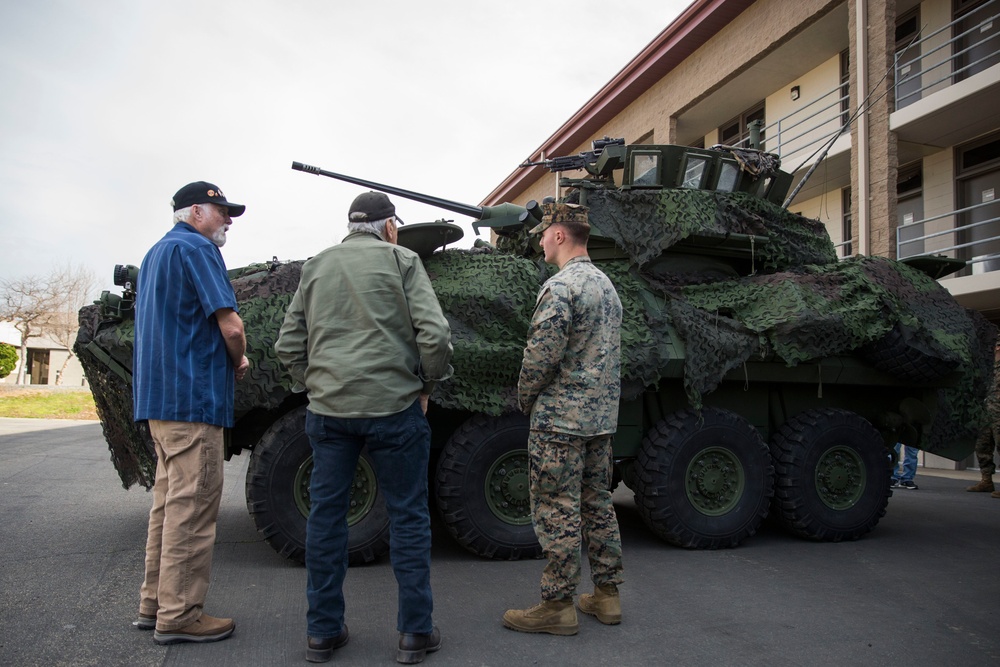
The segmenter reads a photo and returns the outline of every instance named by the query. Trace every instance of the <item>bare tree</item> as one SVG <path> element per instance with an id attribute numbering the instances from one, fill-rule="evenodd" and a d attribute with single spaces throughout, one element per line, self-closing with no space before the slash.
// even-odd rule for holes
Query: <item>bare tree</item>
<path id="1" fill-rule="evenodd" d="M 43 332 L 48 338 L 64 347 L 68 353 L 56 377 L 55 385 L 61 385 L 65 377 L 65 371 L 74 354 L 73 347 L 79 326 L 78 321 L 78 310 L 90 301 L 97 284 L 94 274 L 90 270 L 80 266 L 65 265 L 54 269 L 48 280 L 49 287 L 53 294 L 59 296 L 57 308 L 42 325 Z"/>
<path id="2" fill-rule="evenodd" d="M 73 356 L 72 344 L 76 329 L 76 311 L 86 303 L 89 296 L 94 290 L 96 282 L 92 273 L 83 267 L 67 265 L 55 268 L 47 277 L 33 276 L 16 279 L 0 279 L 0 321 L 11 322 L 20 335 L 20 361 L 17 379 L 17 384 L 24 384 L 29 338 L 45 336 L 62 345 L 70 352 L 67 360 Z M 65 362 L 56 383 L 60 383 L 66 367 Z"/>

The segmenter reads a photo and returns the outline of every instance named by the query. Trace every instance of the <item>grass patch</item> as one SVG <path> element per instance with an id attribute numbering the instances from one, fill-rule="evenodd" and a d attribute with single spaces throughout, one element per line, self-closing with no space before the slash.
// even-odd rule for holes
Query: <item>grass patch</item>
<path id="1" fill-rule="evenodd" d="M 93 397 L 89 390 L 77 391 L 26 390 L 0 392 L 0 417 L 17 418 L 94 420 L 98 419 Z"/>

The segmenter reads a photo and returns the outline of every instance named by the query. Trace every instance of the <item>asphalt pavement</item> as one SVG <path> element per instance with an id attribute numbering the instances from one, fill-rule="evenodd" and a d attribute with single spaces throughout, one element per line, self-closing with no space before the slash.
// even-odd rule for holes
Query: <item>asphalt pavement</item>
<path id="1" fill-rule="evenodd" d="M 1000 500 L 963 491 L 978 476 L 969 472 L 920 471 L 917 491 L 897 491 L 876 531 L 858 541 L 836 544 L 806 542 L 767 526 L 735 550 L 687 551 L 661 543 L 646 530 L 625 487 L 614 494 L 623 538 L 627 581 L 621 590 L 624 620 L 620 626 L 605 626 L 583 615 L 578 636 L 525 635 L 501 627 L 503 610 L 537 603 L 541 561 L 494 562 L 471 555 L 455 544 L 435 518 L 432 579 L 443 648 L 423 662 L 430 667 L 546 665 L 739 665 L 743 666 L 860 665 L 995 666 L 1000 663 Z M 244 497 L 246 455 L 228 461 L 207 612 L 236 619 L 237 630 L 229 640 L 212 644 L 157 647 L 149 633 L 132 628 L 142 574 L 146 522 L 151 496 L 141 489 L 124 490 L 113 468 L 99 423 L 0 419 L 0 666 L 305 666 L 305 569 L 283 560 L 259 537 L 247 513 Z M 349 570 L 345 589 L 351 640 L 331 665 L 392 665 L 395 652 L 395 586 L 388 561 Z"/>

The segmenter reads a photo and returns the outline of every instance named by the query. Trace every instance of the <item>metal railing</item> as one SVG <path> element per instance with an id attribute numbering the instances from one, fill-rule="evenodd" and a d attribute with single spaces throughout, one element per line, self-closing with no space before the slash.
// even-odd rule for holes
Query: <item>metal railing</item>
<path id="1" fill-rule="evenodd" d="M 898 227 L 896 231 L 896 250 L 898 259 L 937 255 L 944 255 L 966 259 L 973 268 L 972 273 L 983 273 L 1000 269 L 1000 262 L 992 261 L 1000 259 L 1000 215 L 983 220 L 960 225 L 954 223 L 964 214 L 990 207 L 995 207 L 991 213 L 1000 212 L 1000 199 L 970 206 L 927 218 Z M 945 227 L 929 233 L 924 233 L 929 225 Z M 940 239 L 930 250 L 926 249 L 927 242 Z M 979 236 L 968 241 L 964 237 Z M 949 223 L 948 218 L 955 219 Z"/>
<path id="2" fill-rule="evenodd" d="M 845 259 L 853 256 L 853 239 L 849 239 L 834 245 L 835 253 L 839 259 Z"/>
<path id="3" fill-rule="evenodd" d="M 783 166 L 787 170 L 797 169 L 800 163 L 834 137 L 839 134 L 849 112 L 844 108 L 849 96 L 846 85 L 838 84 L 835 88 L 822 94 L 794 111 L 765 126 L 762 130 L 762 148 L 781 157 Z M 745 137 L 733 146 L 744 147 L 749 146 L 749 137 Z"/>
<path id="4" fill-rule="evenodd" d="M 995 57 L 1000 50 L 1000 46 L 974 61 L 963 64 L 962 60 L 977 47 L 994 38 L 993 32 L 978 40 L 974 37 L 977 32 L 981 35 L 1000 19 L 1000 0 L 991 0 L 971 12 L 976 13 L 991 9 L 981 21 L 941 43 L 931 46 L 945 31 L 952 31 L 958 24 L 969 19 L 969 14 L 960 17 L 910 45 L 901 52 L 895 63 L 895 110 L 900 109 L 922 98 L 924 91 L 937 86 L 950 86 L 971 69 Z M 971 37 L 964 47 L 959 43 Z M 932 47 L 927 52 L 922 52 L 927 45 Z M 960 48 L 953 48 L 957 43 Z"/>

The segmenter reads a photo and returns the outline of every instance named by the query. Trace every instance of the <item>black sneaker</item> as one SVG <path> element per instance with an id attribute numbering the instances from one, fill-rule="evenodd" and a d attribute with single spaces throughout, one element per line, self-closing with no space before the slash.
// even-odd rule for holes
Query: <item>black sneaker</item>
<path id="1" fill-rule="evenodd" d="M 891 482 L 891 484 L 890 488 L 896 488 L 900 487 L 900 480 L 895 478 L 893 478 Z"/>
<path id="2" fill-rule="evenodd" d="M 914 482 L 910 480 L 905 480 L 899 482 L 898 486 L 901 488 L 911 490 L 917 490 L 918 486 Z"/>

